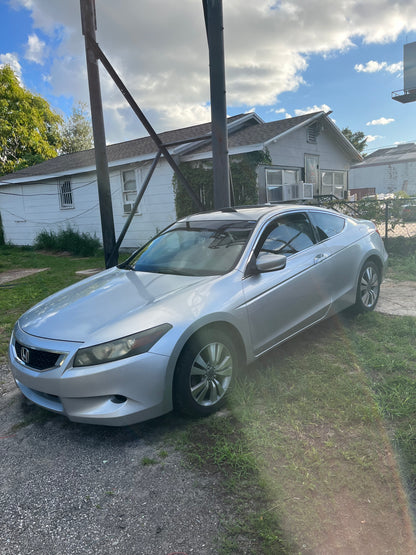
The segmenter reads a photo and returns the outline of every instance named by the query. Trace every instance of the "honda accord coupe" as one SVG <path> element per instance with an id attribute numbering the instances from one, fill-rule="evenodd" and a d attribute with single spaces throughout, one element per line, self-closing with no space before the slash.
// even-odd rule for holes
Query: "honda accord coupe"
<path id="1" fill-rule="evenodd" d="M 266 206 L 233 208 L 192 215 L 176 222 L 130 256 L 126 262 L 84 280 L 49 297 L 26 312 L 15 325 L 9 348 L 10 365 L 18 388 L 30 400 L 73 421 L 114 426 L 127 425 L 156 417 L 175 409 L 193 416 L 208 415 L 221 407 L 239 369 L 303 330 L 350 306 L 361 312 L 373 310 L 377 302 L 387 260 L 386 251 L 373 223 L 352 218 L 327 209 L 298 205 L 270 205 Z"/>

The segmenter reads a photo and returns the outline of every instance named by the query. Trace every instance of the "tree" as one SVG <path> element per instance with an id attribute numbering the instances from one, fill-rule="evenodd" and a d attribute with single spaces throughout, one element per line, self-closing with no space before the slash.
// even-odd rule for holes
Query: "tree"
<path id="1" fill-rule="evenodd" d="M 343 135 L 351 142 L 358 152 L 362 153 L 364 149 L 367 145 L 367 139 L 362 131 L 353 132 L 347 127 L 342 130 Z"/>
<path id="2" fill-rule="evenodd" d="M 86 111 L 86 104 L 79 101 L 78 105 L 73 107 L 72 114 L 62 127 L 62 143 L 61 154 L 67 154 L 77 152 L 93 148 L 93 136 L 91 122 Z"/>
<path id="3" fill-rule="evenodd" d="M 22 86 L 14 72 L 10 66 L 6 65 L 0 69 L 0 176 L 57 156 L 61 143 L 60 127 L 63 121 L 60 115 L 53 111 L 48 102 L 39 95 L 34 94 Z"/>

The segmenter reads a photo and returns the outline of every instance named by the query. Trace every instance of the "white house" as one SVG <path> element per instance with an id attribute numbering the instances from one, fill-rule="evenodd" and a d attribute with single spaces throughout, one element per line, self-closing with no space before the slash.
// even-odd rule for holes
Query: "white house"
<path id="1" fill-rule="evenodd" d="M 388 148 L 380 149 L 365 157 L 363 161 L 351 167 L 349 177 L 349 185 L 350 193 L 356 193 L 359 197 L 363 194 L 382 194 L 397 193 L 402 190 L 411 196 L 416 196 L 416 143 L 407 143 Z"/>
<path id="2" fill-rule="evenodd" d="M 257 167 L 259 202 L 270 202 L 281 200 L 282 185 L 303 182 L 314 183 L 314 194 L 333 194 L 342 198 L 348 186 L 348 171 L 351 165 L 363 159 L 324 111 L 301 116 L 267 123 L 253 113 L 231 117 L 228 121 L 229 155 L 238 155 L 258 151 L 269 152 L 272 164 Z M 41 230 L 55 231 L 68 227 L 94 235 L 101 239 L 101 228 L 94 155 L 93 149 L 51 159 L 34 166 L 0 177 L 0 210 L 5 241 L 18 245 L 31 245 Z M 138 192 L 157 153 L 157 149 L 149 136 L 134 140 L 107 146 L 116 238 L 120 234 Z M 123 242 L 122 248 L 133 249 L 149 239 L 158 229 L 162 229 L 176 219 L 172 169 L 163 158 L 159 162 Z M 212 157 L 210 138 L 211 124 L 207 123 L 162 133 L 158 136 L 178 162 L 210 161 Z"/>

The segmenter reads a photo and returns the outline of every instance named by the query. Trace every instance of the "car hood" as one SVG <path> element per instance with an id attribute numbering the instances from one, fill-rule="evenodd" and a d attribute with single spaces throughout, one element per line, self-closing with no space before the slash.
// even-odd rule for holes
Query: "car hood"
<path id="1" fill-rule="evenodd" d="M 19 325 L 25 332 L 35 336 L 57 340 L 80 342 L 88 342 L 95 336 L 99 338 L 103 335 L 100 330 L 117 327 L 121 336 L 147 328 L 156 324 L 143 317 L 143 322 L 137 321 L 140 317 L 139 312 L 145 312 L 147 307 L 157 304 L 163 299 L 182 292 L 212 278 L 138 272 L 113 268 L 67 288 L 49 297 L 32 308 L 20 318 Z M 122 323 L 133 319 L 135 329 L 127 329 Z"/>

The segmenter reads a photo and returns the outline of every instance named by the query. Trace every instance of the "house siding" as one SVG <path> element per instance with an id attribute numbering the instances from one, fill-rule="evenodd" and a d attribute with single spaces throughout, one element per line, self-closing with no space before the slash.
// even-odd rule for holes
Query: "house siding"
<path id="1" fill-rule="evenodd" d="M 324 128 L 318 136 L 315 144 L 307 142 L 306 137 L 306 128 L 301 128 L 291 133 L 287 136 L 269 144 L 268 148 L 272 161 L 272 165 L 288 168 L 293 168 L 304 169 L 305 165 L 305 154 L 314 155 L 319 156 L 319 171 L 343 171 L 347 172 L 351 164 L 351 160 L 336 144 L 329 133 Z M 315 188 L 315 194 L 319 194 L 320 190 Z"/>
<path id="2" fill-rule="evenodd" d="M 376 194 L 383 194 L 396 193 L 400 191 L 404 191 L 411 196 L 416 196 L 416 161 L 403 162 L 357 167 L 350 168 L 350 189 L 375 188 Z"/>
<path id="3" fill-rule="evenodd" d="M 60 208 L 58 188 L 58 179 L 50 179 L 43 183 L 2 186 L 1 205 L 0 209 L 3 225 L 5 241 L 17 245 L 33 245 L 37 235 L 43 230 L 57 232 L 70 226 L 74 230 L 96 236 L 102 243 L 102 235 L 97 184 L 95 171 L 75 176 L 70 176 L 73 202 L 73 208 Z M 153 176 L 140 205 L 140 214 L 134 217 L 121 247 L 130 250 L 142 245 L 152 237 L 158 229 L 162 229 L 174 221 L 176 216 L 172 183 L 172 172 L 166 161 L 161 161 Z M 121 179 L 121 168 L 110 171 L 110 186 L 113 205 L 113 213 L 116 238 L 120 234 L 128 216 L 124 214 Z M 147 172 L 144 168 L 142 175 L 144 180 Z M 138 191 L 142 184 L 138 181 Z"/>
<path id="4" fill-rule="evenodd" d="M 318 135 L 316 144 L 308 143 L 306 139 L 306 128 L 301 128 L 291 133 L 283 138 L 269 144 L 268 148 L 274 165 L 304 168 L 304 158 L 305 154 L 311 154 L 320 156 L 320 170 L 347 170 L 350 166 L 350 160 L 334 143 L 324 130 Z"/>

